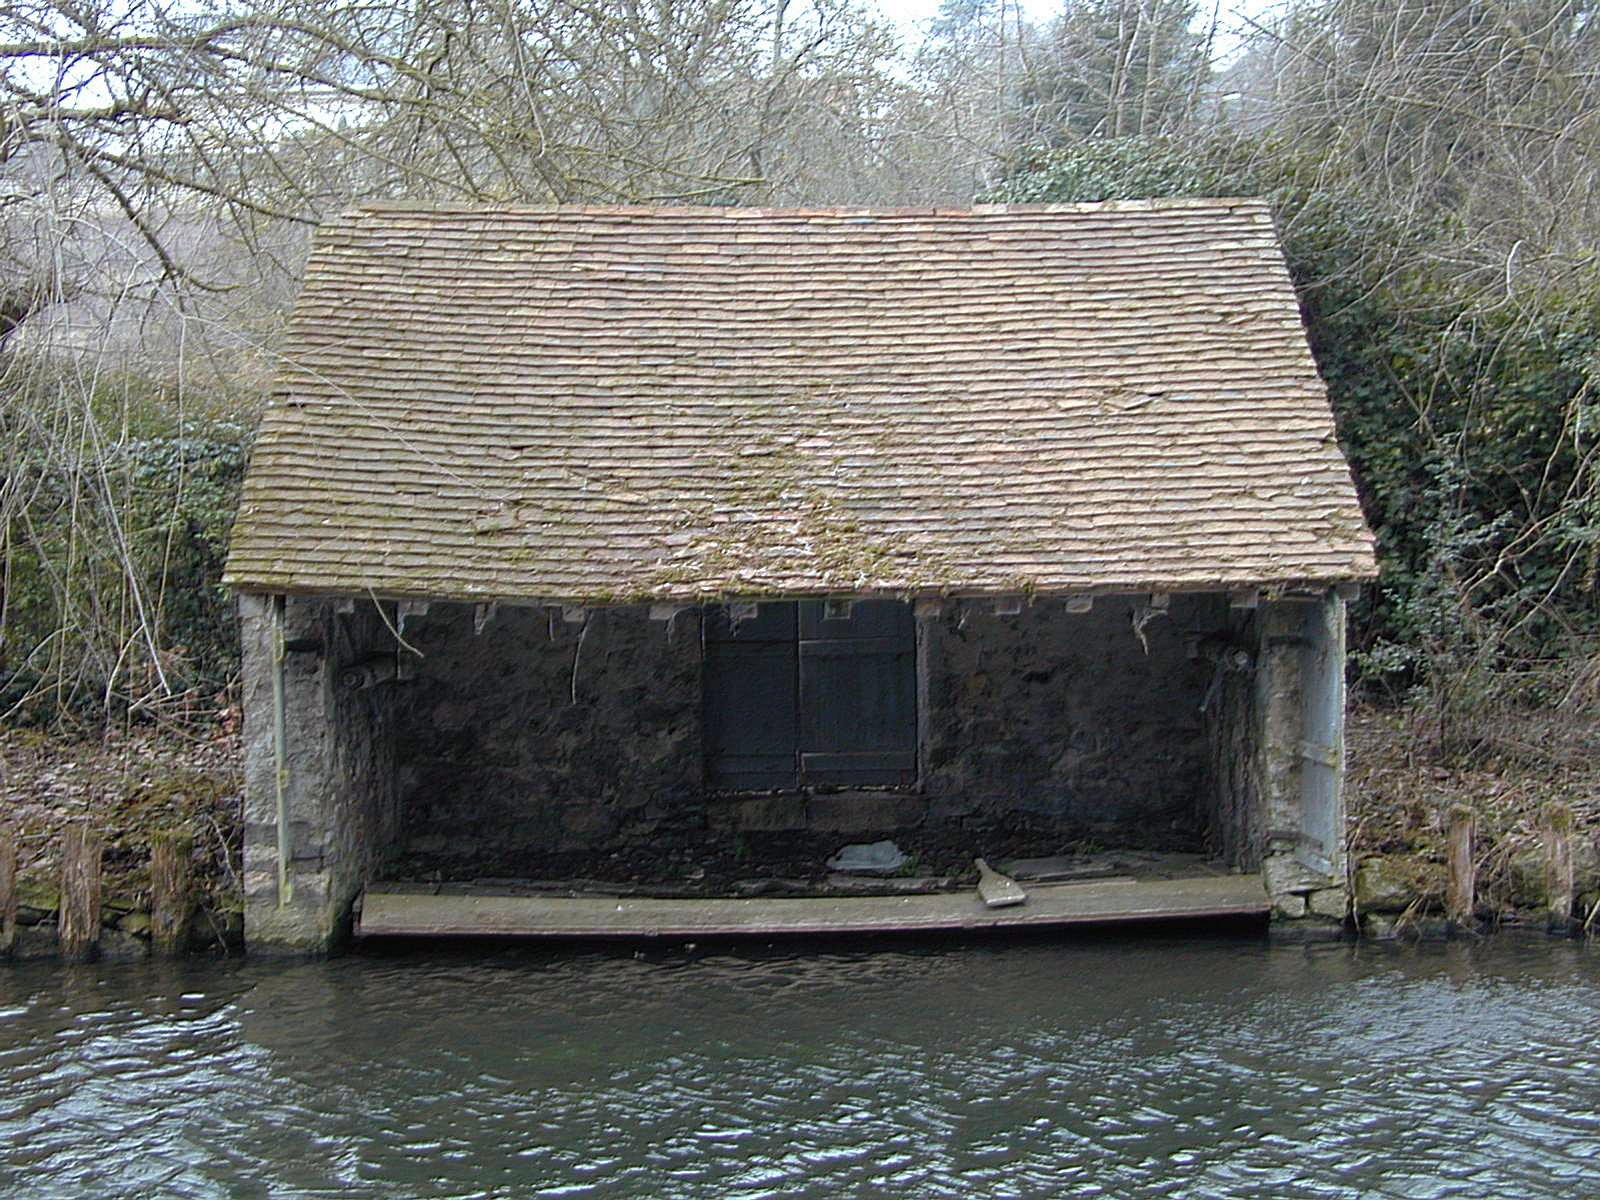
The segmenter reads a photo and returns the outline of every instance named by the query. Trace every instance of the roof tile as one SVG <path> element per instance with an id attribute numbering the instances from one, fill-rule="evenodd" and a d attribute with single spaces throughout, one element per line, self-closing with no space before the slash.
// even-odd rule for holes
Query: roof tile
<path id="1" fill-rule="evenodd" d="M 1311 585 L 1373 576 L 1375 558 L 1266 207 L 1255 200 L 1176 201 L 944 210 L 555 209 L 513 210 L 362 208 L 320 230 L 287 337 L 288 353 L 246 481 L 225 580 L 243 590 L 582 602 L 852 592 L 982 594 Z"/>

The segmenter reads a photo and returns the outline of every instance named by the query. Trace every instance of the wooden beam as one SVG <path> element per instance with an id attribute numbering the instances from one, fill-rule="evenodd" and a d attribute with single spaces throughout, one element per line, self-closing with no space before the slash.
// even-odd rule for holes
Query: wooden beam
<path id="1" fill-rule="evenodd" d="M 192 877 L 193 837 L 173 831 L 159 831 L 152 835 L 151 877 L 152 891 L 151 930 L 152 952 L 159 957 L 178 957 L 187 952 L 192 915 L 195 906 Z"/>
<path id="2" fill-rule="evenodd" d="M 402 600 L 397 603 L 397 627 L 402 638 L 410 618 L 423 616 L 428 612 L 430 605 L 429 601 L 413 600 Z"/>
<path id="3" fill-rule="evenodd" d="M 80 822 L 67 827 L 63 835 L 60 900 L 58 915 L 58 941 L 60 956 L 69 961 L 91 961 L 98 953 L 101 921 L 102 843 L 100 836 L 85 823 Z"/>
<path id="4" fill-rule="evenodd" d="M 10 828 L 0 828 L 0 957 L 9 957 L 15 952 L 18 920 L 18 851 L 16 837 Z"/>
<path id="5" fill-rule="evenodd" d="M 1541 840 L 1547 887 L 1547 918 L 1550 928 L 1564 930 L 1570 926 L 1574 908 L 1574 872 L 1572 846 L 1573 815 L 1569 807 L 1558 802 L 1545 806 L 1541 822 Z"/>
<path id="6" fill-rule="evenodd" d="M 1448 872 L 1446 906 L 1446 917 L 1451 924 L 1464 929 L 1475 928 L 1475 901 L 1474 816 L 1471 809 L 1463 805 L 1455 805 L 1449 811 L 1447 818 L 1447 856 Z"/>
<path id="7" fill-rule="evenodd" d="M 476 605 L 474 609 L 474 635 L 481 635 L 485 627 L 493 617 L 498 608 L 498 601 L 489 601 L 491 602 Z"/>

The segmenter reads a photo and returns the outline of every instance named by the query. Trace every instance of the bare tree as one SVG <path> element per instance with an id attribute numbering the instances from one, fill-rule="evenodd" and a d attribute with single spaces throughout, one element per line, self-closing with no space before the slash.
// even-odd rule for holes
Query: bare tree
<path id="1" fill-rule="evenodd" d="M 1523 284 L 1538 287 L 1584 266 L 1600 223 L 1600 12 L 1590 0 L 1519 0 L 1491 6 L 1472 0 L 1331 0 L 1295 4 L 1254 38 L 1242 101 L 1255 125 L 1303 154 L 1315 155 L 1391 213 L 1434 230 L 1436 251 L 1489 295 L 1513 296 Z"/>

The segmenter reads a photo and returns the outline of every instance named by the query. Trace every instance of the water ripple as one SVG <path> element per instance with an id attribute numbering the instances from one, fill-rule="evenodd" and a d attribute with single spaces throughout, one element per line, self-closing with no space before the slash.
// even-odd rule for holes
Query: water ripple
<path id="1" fill-rule="evenodd" d="M 1271 949 L 1256 944 L 1124 942 L 803 955 L 745 952 L 627 956 L 481 952 L 424 958 L 352 958 L 312 965 L 55 968 L 22 965 L 0 975 L 0 1195 L 23 1197 L 781 1197 L 896 1196 L 1335 1197 L 1582 1196 L 1600 1171 L 1599 1058 L 1600 958 L 1580 947 L 1500 940 L 1478 947 Z"/>

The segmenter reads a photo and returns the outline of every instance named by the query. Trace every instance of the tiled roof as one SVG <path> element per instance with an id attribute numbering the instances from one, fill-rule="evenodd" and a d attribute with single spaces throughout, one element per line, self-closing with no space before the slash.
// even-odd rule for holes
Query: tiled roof
<path id="1" fill-rule="evenodd" d="M 227 581 L 244 590 L 582 602 L 855 592 L 979 594 L 1293 586 L 1372 577 L 1375 558 L 1266 207 L 1253 200 L 1176 200 L 1081 206 L 898 211 L 697 209 L 420 210 L 386 206 L 351 212 L 320 230 L 287 337 L 287 360 L 258 438 L 233 538 Z"/>

